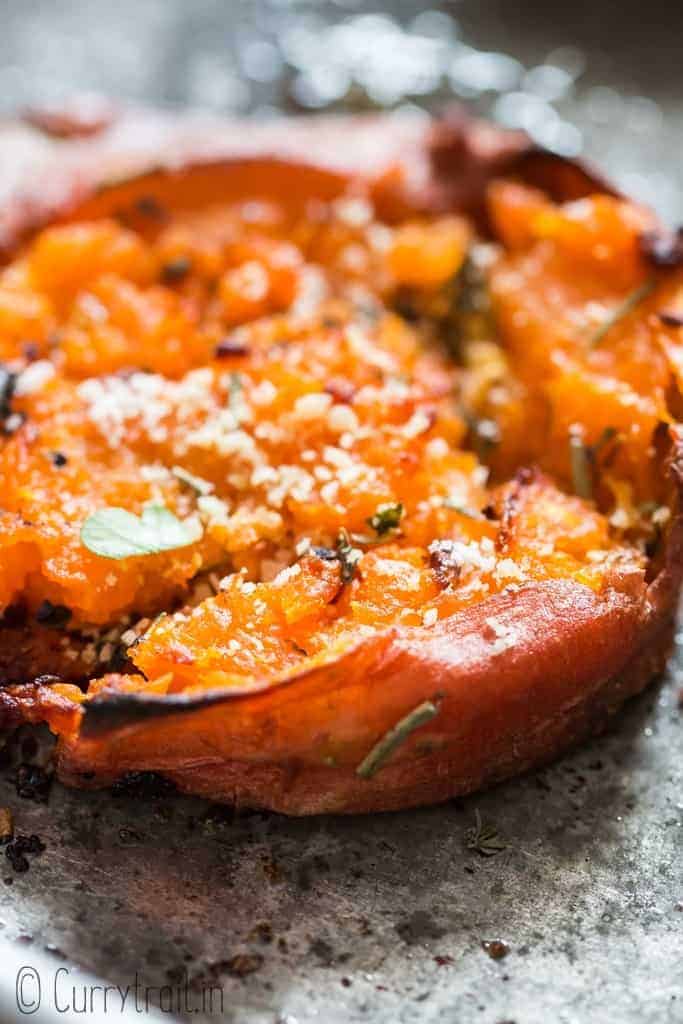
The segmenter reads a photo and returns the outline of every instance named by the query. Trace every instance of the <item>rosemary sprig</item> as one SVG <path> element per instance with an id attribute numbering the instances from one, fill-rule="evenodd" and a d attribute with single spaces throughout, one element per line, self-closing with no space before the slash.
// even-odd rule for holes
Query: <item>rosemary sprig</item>
<path id="1" fill-rule="evenodd" d="M 613 427 L 606 427 L 598 439 L 593 445 L 586 445 L 576 431 L 569 434 L 570 460 L 574 493 L 578 496 L 588 500 L 593 497 L 593 469 L 597 463 L 598 457 L 602 451 L 617 435 L 617 430 Z"/>
<path id="2" fill-rule="evenodd" d="M 646 298 L 652 293 L 656 285 L 656 279 L 650 278 L 631 292 L 607 317 L 604 321 L 590 337 L 589 344 L 591 348 L 597 347 L 602 342 L 609 331 L 621 320 L 631 312 Z"/>
<path id="3" fill-rule="evenodd" d="M 414 709 L 391 728 L 377 743 L 359 765 L 356 769 L 356 774 L 365 779 L 370 779 L 384 764 L 413 731 L 435 717 L 439 711 L 438 705 L 431 701 L 425 701 Z"/>
<path id="4" fill-rule="evenodd" d="M 475 825 L 467 829 L 465 833 L 467 848 L 476 852 L 485 857 L 490 857 L 507 849 L 508 845 L 494 826 L 483 822 L 479 810 L 475 808 Z"/>

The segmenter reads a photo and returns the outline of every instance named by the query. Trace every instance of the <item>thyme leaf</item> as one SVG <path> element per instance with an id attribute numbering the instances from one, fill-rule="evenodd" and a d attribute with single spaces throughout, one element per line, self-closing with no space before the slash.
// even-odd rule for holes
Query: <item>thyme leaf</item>
<path id="1" fill-rule="evenodd" d="M 650 278 L 631 292 L 607 317 L 604 321 L 591 336 L 589 340 L 590 347 L 594 348 L 602 342 L 607 334 L 614 326 L 631 312 L 646 298 L 652 293 L 656 285 L 655 278 Z"/>
<path id="2" fill-rule="evenodd" d="M 465 833 L 467 848 L 476 852 L 485 857 L 490 857 L 507 849 L 508 844 L 500 835 L 495 826 L 483 822 L 479 810 L 475 808 L 475 825 L 467 829 Z"/>
<path id="3" fill-rule="evenodd" d="M 438 705 L 431 701 L 425 701 L 412 710 L 385 734 L 376 744 L 356 769 L 356 774 L 365 779 L 370 779 L 384 764 L 413 731 L 435 717 L 439 711 Z"/>

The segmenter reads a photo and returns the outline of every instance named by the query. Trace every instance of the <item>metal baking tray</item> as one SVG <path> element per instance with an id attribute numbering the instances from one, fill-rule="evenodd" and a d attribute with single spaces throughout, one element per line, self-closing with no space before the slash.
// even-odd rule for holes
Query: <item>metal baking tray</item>
<path id="1" fill-rule="evenodd" d="M 11 807 L 17 832 L 40 837 L 44 851 L 25 855 L 29 870 L 16 872 L 0 848 L 0 1020 L 130 1019 L 223 1020 L 237 1024 L 509 1024 L 620 1024 L 683 1021 L 683 882 L 683 770 L 678 692 L 683 680 L 683 662 L 675 658 L 667 679 L 633 701 L 612 723 L 610 732 L 550 767 L 471 798 L 417 811 L 361 817 L 294 820 L 263 813 L 239 813 L 161 791 L 149 783 L 119 794 L 72 792 L 55 783 L 42 803 L 40 779 L 23 770 L 17 791 L 17 762 L 0 768 L 0 807 Z M 640 5 L 513 5 L 464 1 L 425 14 L 424 4 L 405 2 L 365 5 L 260 2 L 221 4 L 149 3 L 92 1 L 86 6 L 66 0 L 8 1 L 3 7 L 0 61 L 5 105 L 33 101 L 46 86 L 45 52 L 71 55 L 50 66 L 50 89 L 83 84 L 156 102 L 226 103 L 248 84 L 251 110 L 307 106 L 301 29 L 323 49 L 328 25 L 345 18 L 394 14 L 410 39 L 425 32 L 467 57 L 463 44 L 521 62 L 514 79 L 514 63 L 482 62 L 499 82 L 469 93 L 477 109 L 503 115 L 509 90 L 530 90 L 529 69 L 557 64 L 570 76 L 566 93 L 552 104 L 566 122 L 579 126 L 588 150 L 625 184 L 673 215 L 683 213 L 683 169 L 676 163 L 683 126 L 679 62 L 680 12 L 654 2 L 644 24 Z M 31 173 L 32 160 L 46 158 L 11 121 L 0 130 L 0 188 Z M 289 30 L 289 55 L 276 81 L 241 73 L 237 52 Z M 495 829 L 504 848 L 487 857 L 471 846 L 471 830 L 479 820 Z M 454 95 L 457 74 L 432 89 L 408 100 L 427 104 Z M 18 760 L 40 758 L 29 744 Z M 107 56 L 95 61 L 93 54 L 104 39 Z M 231 75 L 219 73 L 229 50 Z M 121 994 L 100 991 L 107 984 L 120 987 Z"/>
<path id="2" fill-rule="evenodd" d="M 683 807 L 677 669 L 668 681 L 647 691 L 615 719 L 611 732 L 545 770 L 464 800 L 422 810 L 368 817 L 292 819 L 265 813 L 237 813 L 145 786 L 127 794 L 73 792 L 53 784 L 47 804 L 17 796 L 13 767 L 0 774 L 0 804 L 13 808 L 18 832 L 39 835 L 46 847 L 23 873 L 13 873 L 8 862 L 0 875 L 1 932 L 40 974 L 44 999 L 66 1001 L 82 967 L 122 987 L 138 985 L 167 1009 L 178 991 L 180 1018 L 198 1021 L 221 1019 L 239 1024 L 469 1022 L 530 1024 L 683 1020 L 683 990 L 676 964 L 683 961 L 681 862 Z M 507 848 L 487 858 L 467 844 L 477 816 L 495 828 Z M 2 987 L 14 991 L 15 977 L 3 966 Z"/>

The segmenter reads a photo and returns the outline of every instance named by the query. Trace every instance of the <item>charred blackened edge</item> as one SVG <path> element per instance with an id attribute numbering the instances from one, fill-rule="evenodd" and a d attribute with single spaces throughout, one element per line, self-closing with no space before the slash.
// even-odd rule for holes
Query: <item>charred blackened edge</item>
<path id="1" fill-rule="evenodd" d="M 120 693 L 103 694 L 83 705 L 83 717 L 81 721 L 79 735 L 81 739 L 96 739 L 131 725 L 136 725 L 181 713 L 188 713 L 224 703 L 228 704 L 242 696 L 256 696 L 260 690 L 254 689 L 247 693 L 243 690 L 225 691 L 202 695 L 174 694 L 162 697 L 155 697 L 144 694 Z M 265 685 L 261 692 L 266 690 Z"/>

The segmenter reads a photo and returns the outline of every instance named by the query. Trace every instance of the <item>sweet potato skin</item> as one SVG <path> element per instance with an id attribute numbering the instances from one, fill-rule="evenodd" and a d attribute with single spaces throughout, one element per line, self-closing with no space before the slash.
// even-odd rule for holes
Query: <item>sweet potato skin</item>
<path id="1" fill-rule="evenodd" d="M 499 594 L 422 634 L 394 629 L 363 642 L 334 663 L 256 694 L 213 694 L 203 697 L 152 698 L 129 694 L 104 695 L 88 702 L 84 711 L 42 687 L 17 687 L 2 694 L 0 711 L 9 725 L 22 717 L 48 720 L 62 735 L 58 756 L 59 776 L 72 786 L 103 786 L 131 770 L 157 770 L 184 790 L 220 800 L 294 814 L 349 813 L 396 809 L 437 802 L 499 780 L 546 761 L 604 724 L 608 716 L 663 668 L 683 567 L 683 522 L 679 503 L 683 476 L 683 448 L 675 435 L 667 459 L 672 490 L 672 516 L 662 557 L 650 582 L 636 572 L 615 577 L 602 595 L 566 580 L 529 584 L 512 594 Z M 386 210 L 464 208 L 479 215 L 483 186 L 493 173 L 516 173 L 558 196 L 577 198 L 599 184 L 588 172 L 534 151 L 522 138 L 507 136 L 484 157 L 474 144 L 471 126 L 446 124 L 438 136 L 423 137 L 420 174 L 403 174 L 399 183 L 378 174 L 375 194 Z M 150 193 L 174 202 L 182 201 L 185 187 L 195 196 L 199 174 L 206 185 L 224 180 L 224 164 L 213 164 L 194 171 L 159 172 L 84 200 L 79 191 L 62 210 L 64 218 L 99 215 Z M 370 779 L 360 778 L 355 769 L 380 737 L 408 712 L 427 699 L 437 703 L 439 715 L 411 735 L 388 762 Z M 324 166 L 305 171 L 312 176 L 305 184 L 295 163 L 260 156 L 248 169 L 281 190 L 285 170 L 304 196 L 313 184 L 330 196 L 348 186 L 350 171 Z M 12 245 L 30 224 L 19 220 L 9 238 Z"/>
<path id="2" fill-rule="evenodd" d="M 60 776 L 71 785 L 88 785 L 87 775 L 94 771 L 99 786 L 140 767 L 161 772 L 184 790 L 221 800 L 297 814 L 386 810 L 441 801 L 511 775 L 542 762 L 604 722 L 606 715 L 650 677 L 653 664 L 646 654 L 644 668 L 633 675 L 632 663 L 642 652 L 642 634 L 646 616 L 644 592 L 634 598 L 612 590 L 601 598 L 578 584 L 551 581 L 489 599 L 422 636 L 398 630 L 360 646 L 336 664 L 256 696 L 225 698 L 207 706 L 166 713 L 108 731 L 128 700 L 105 698 L 89 706 L 79 739 L 61 744 L 59 759 Z M 424 699 L 437 702 L 440 714 L 403 744 L 392 759 L 369 780 L 357 776 L 356 767 L 382 734 Z M 658 638 L 653 653 L 658 669 L 666 652 L 654 623 L 647 623 L 648 639 Z M 322 765 L 322 750 L 329 747 L 331 736 L 340 751 L 338 764 Z M 495 620 L 497 633 L 509 633 L 512 645 L 499 649 L 490 621 Z M 132 718 L 143 708 L 128 707 Z"/>

